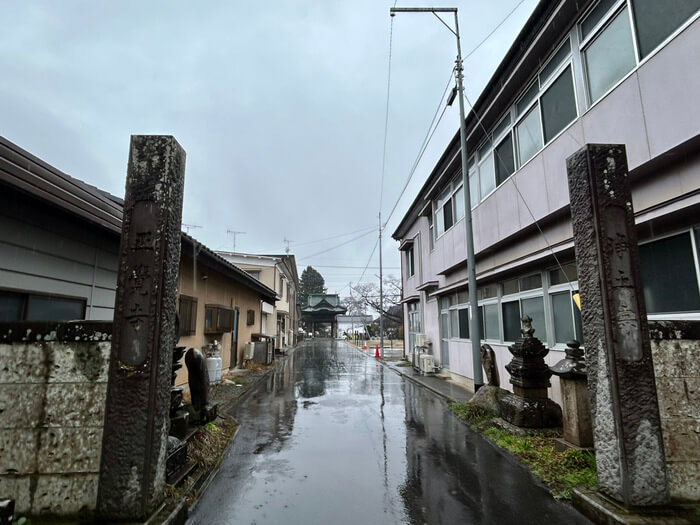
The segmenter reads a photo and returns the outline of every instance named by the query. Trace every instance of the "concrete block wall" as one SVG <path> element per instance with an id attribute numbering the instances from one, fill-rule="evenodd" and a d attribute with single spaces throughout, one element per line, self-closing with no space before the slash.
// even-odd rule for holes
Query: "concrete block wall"
<path id="1" fill-rule="evenodd" d="M 35 516 L 65 518 L 89 518 L 96 506 L 111 339 L 111 323 L 76 321 L 67 323 L 0 323 L 0 497 L 16 499 L 16 513 Z"/>
<path id="2" fill-rule="evenodd" d="M 685 502 L 700 502 L 700 321 L 655 321 L 650 323 L 651 346 L 654 366 L 669 484 L 670 494 L 673 500 Z"/>

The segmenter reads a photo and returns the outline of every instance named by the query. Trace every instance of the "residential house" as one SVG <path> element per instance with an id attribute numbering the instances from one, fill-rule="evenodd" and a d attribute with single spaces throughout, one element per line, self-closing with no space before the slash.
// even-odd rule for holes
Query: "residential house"
<path id="1" fill-rule="evenodd" d="M 63 173 L 0 136 L 0 321 L 33 320 L 113 320 L 123 203 L 121 199 Z M 223 367 L 228 368 L 241 363 L 244 344 L 265 331 L 263 310 L 272 310 L 276 292 L 183 232 L 178 290 L 178 301 L 181 320 L 181 344 L 200 349 L 215 340 L 221 342 Z M 186 367 L 178 372 L 177 383 L 184 384 L 187 380 Z"/>
<path id="2" fill-rule="evenodd" d="M 295 259 L 294 255 L 289 254 L 279 255 L 262 255 L 219 251 L 218 254 L 225 259 L 241 268 L 277 293 L 277 299 L 274 305 L 274 310 L 266 313 L 266 334 L 274 336 L 276 348 L 282 349 L 295 345 L 299 324 L 299 315 L 296 304 L 297 300 L 299 283 Z"/>
<path id="3" fill-rule="evenodd" d="M 700 1 L 651 2 L 643 0 L 552 0 L 539 3 L 466 118 L 470 194 L 473 223 L 479 318 L 485 342 L 494 347 L 501 377 L 509 377 L 504 367 L 512 358 L 507 349 L 519 336 L 521 316 L 530 315 L 537 335 L 552 350 L 547 358 L 550 365 L 561 359 L 567 339 L 582 339 L 580 313 L 572 298 L 578 289 L 571 225 L 566 159 L 587 143 L 625 143 L 641 254 L 645 298 L 650 319 L 700 319 L 698 243 L 700 239 L 700 72 L 694 65 L 700 60 Z M 435 359 L 454 379 L 473 384 L 472 343 L 469 334 L 469 305 L 461 164 L 460 137 L 456 133 L 392 236 L 401 243 L 406 347 L 413 349 L 419 332 L 429 339 Z M 560 399 L 557 378 L 553 378 L 552 397 Z"/>

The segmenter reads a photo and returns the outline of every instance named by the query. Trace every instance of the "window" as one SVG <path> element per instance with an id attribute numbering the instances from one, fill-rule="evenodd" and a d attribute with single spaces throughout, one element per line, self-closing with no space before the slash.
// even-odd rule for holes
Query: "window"
<path id="1" fill-rule="evenodd" d="M 409 278 L 415 275 L 414 249 L 413 244 L 406 252 L 406 260 L 408 276 Z"/>
<path id="2" fill-rule="evenodd" d="M 246 320 L 246 324 L 247 326 L 251 326 L 255 324 L 255 310 L 251 309 L 248 309 L 247 312 Z"/>
<path id="3" fill-rule="evenodd" d="M 284 280 L 282 275 L 280 275 L 279 280 L 279 294 L 282 295 L 283 293 Z"/>
<path id="4" fill-rule="evenodd" d="M 480 315 L 482 322 L 482 335 L 484 340 L 500 340 L 500 336 L 498 312 L 498 305 L 494 303 L 482 306 L 479 307 Z"/>
<path id="5" fill-rule="evenodd" d="M 679 27 L 700 9 L 700 0 L 675 0 L 663 2 L 658 0 L 632 0 L 633 14 L 637 35 L 637 40 L 641 60 L 645 57 L 659 45 Z"/>
<path id="6" fill-rule="evenodd" d="M 565 264 L 560 268 L 554 269 L 549 272 L 550 285 L 554 285 L 563 284 L 574 281 L 578 281 L 576 264 L 572 263 L 570 264 Z"/>
<path id="7" fill-rule="evenodd" d="M 205 307 L 205 334 L 210 333 L 222 333 L 231 331 L 233 328 L 233 317 L 234 309 L 229 306 L 208 304 Z"/>
<path id="8" fill-rule="evenodd" d="M 682 233 L 640 245 L 641 270 L 644 294 L 647 310 L 649 314 L 681 312 L 700 312 L 700 287 L 698 281 L 699 270 L 697 257 L 693 248 L 693 242 L 697 243 L 698 231 L 696 228 L 694 240 L 690 230 Z"/>
<path id="9" fill-rule="evenodd" d="M 513 148 L 512 135 L 508 134 L 506 138 L 495 148 L 496 164 L 496 184 L 497 186 L 503 183 L 515 170 L 515 162 Z"/>
<path id="10" fill-rule="evenodd" d="M 536 154 L 543 147 L 542 138 L 539 108 L 536 104 L 516 127 L 516 132 L 518 143 L 518 159 L 520 167 Z"/>
<path id="11" fill-rule="evenodd" d="M 435 211 L 434 216 L 434 230 L 436 240 L 456 223 L 464 217 L 464 198 L 461 177 L 452 181 L 443 191 L 439 198 L 435 201 L 434 206 Z"/>
<path id="12" fill-rule="evenodd" d="M 248 274 L 255 278 L 255 279 L 260 280 L 260 271 L 258 270 L 245 270 Z"/>
<path id="13" fill-rule="evenodd" d="M 554 339 L 556 344 L 564 344 L 573 339 L 583 342 L 580 311 L 573 301 L 571 291 L 555 293 L 550 295 L 551 299 L 553 316 Z"/>
<path id="14" fill-rule="evenodd" d="M 603 94 L 636 65 L 636 61 L 628 12 L 625 7 L 595 36 L 593 40 L 584 50 L 584 57 L 590 102 L 592 103 L 599 99 Z M 596 10 L 590 14 L 596 14 Z"/>
<path id="15" fill-rule="evenodd" d="M 479 173 L 480 197 L 482 200 L 495 189 L 496 185 L 495 176 L 495 170 L 493 154 L 489 152 L 483 159 L 480 156 Z"/>
<path id="16" fill-rule="evenodd" d="M 540 273 L 535 274 L 524 277 L 519 280 L 519 285 L 520 291 L 525 291 L 530 290 L 537 289 L 542 287 L 542 278 Z"/>
<path id="17" fill-rule="evenodd" d="M 180 336 L 188 335 L 192 335 L 196 333 L 197 303 L 197 299 L 193 297 L 180 294 L 179 299 Z"/>
<path id="18" fill-rule="evenodd" d="M 470 199 L 470 203 L 472 208 L 476 206 L 479 202 L 480 198 L 478 186 L 478 179 L 477 172 L 478 172 L 476 168 L 471 168 L 469 174 L 469 183 Z"/>
<path id="19" fill-rule="evenodd" d="M 577 113 L 572 73 L 571 67 L 567 67 L 564 71 L 543 94 L 541 99 L 544 139 L 545 143 L 549 142 L 553 138 L 570 123 L 577 117 Z"/>
<path id="20" fill-rule="evenodd" d="M 520 330 L 521 326 L 520 319 L 520 306 L 518 300 L 515 301 L 502 303 L 502 311 L 504 335 L 504 341 L 516 341 L 520 336 Z"/>
<path id="21" fill-rule="evenodd" d="M 35 294 L 24 292 L 0 291 L 0 321 L 58 321 L 81 320 L 85 318 L 86 299 L 59 296 Z"/>

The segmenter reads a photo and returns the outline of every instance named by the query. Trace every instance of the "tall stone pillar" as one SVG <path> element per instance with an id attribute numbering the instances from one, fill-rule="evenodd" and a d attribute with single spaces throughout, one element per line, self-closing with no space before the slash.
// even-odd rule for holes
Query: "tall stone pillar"
<path id="1" fill-rule="evenodd" d="M 173 348 L 175 344 L 176 290 L 180 256 L 181 226 L 185 163 L 185 152 L 172 136 L 132 136 L 128 165 L 115 308 L 98 497 L 98 516 L 104 520 L 143 520 L 157 507 L 163 497 L 169 424 L 170 384 Z"/>
<path id="2" fill-rule="evenodd" d="M 601 491 L 627 505 L 646 505 L 661 504 L 668 501 L 667 479 L 659 412 L 640 271 L 640 264 L 625 149 L 624 145 L 593 145 L 589 144 L 567 159 L 567 165 L 578 276 L 580 287 L 583 327 L 599 483 Z"/>

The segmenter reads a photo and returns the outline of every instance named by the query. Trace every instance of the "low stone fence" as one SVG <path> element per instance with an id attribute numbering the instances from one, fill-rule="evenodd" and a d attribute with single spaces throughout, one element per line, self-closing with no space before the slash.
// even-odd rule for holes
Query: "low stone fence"
<path id="1" fill-rule="evenodd" d="M 95 509 L 99 474 L 112 326 L 110 322 L 77 321 L 66 323 L 0 323 L 0 499 L 7 497 L 16 500 L 16 513 L 67 518 L 89 518 Z"/>
<path id="2" fill-rule="evenodd" d="M 676 501 L 700 502 L 700 321 L 653 321 L 649 323 L 651 339 L 651 345 L 661 420 L 670 494 L 671 498 Z"/>

